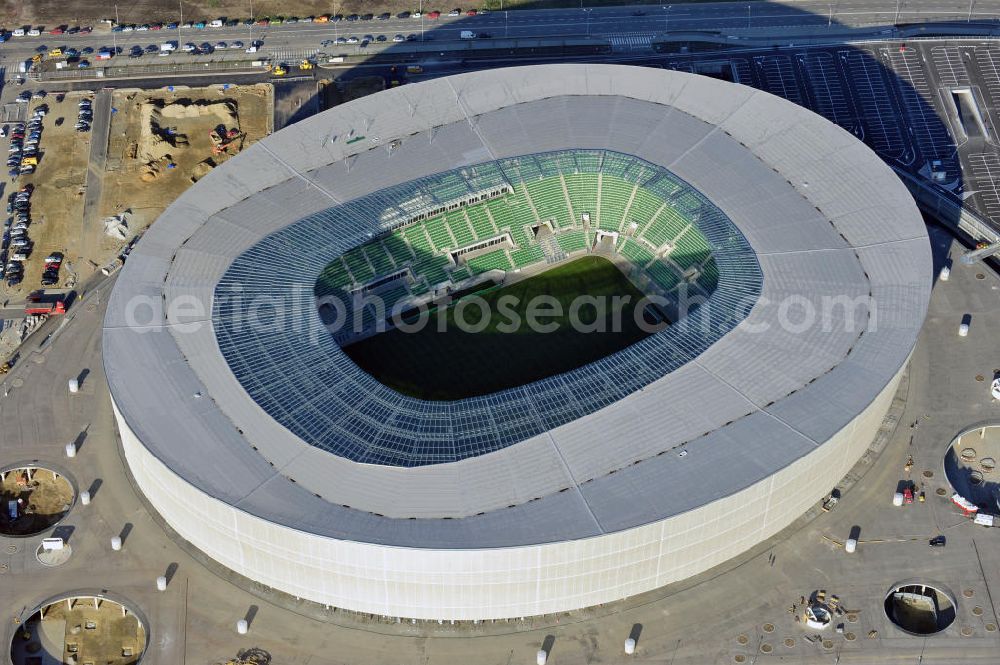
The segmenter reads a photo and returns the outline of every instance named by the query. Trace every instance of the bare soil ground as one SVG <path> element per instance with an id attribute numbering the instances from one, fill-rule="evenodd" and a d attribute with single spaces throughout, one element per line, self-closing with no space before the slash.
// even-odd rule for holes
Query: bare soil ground
<path id="1" fill-rule="evenodd" d="M 106 0 L 0 0 L 0 23 L 8 27 L 23 24 L 40 24 L 47 27 L 63 24 L 93 25 L 102 18 L 114 18 L 114 5 Z M 330 1 L 314 0 L 258 0 L 254 5 L 254 15 L 259 16 L 307 16 L 335 12 L 340 14 L 415 11 L 419 4 L 414 0 L 343 0 L 333 5 Z M 129 3 L 119 3 L 119 20 L 125 23 L 147 23 L 157 21 L 177 21 L 180 15 L 178 3 L 171 0 L 137 0 Z M 222 17 L 245 18 L 249 13 L 246 0 L 202 0 L 195 2 L 182 2 L 185 21 Z M 503 9 L 562 8 L 573 8 L 582 6 L 580 0 L 503 0 Z M 425 12 L 436 10 L 445 12 L 455 7 L 497 10 L 501 7 L 500 0 L 477 0 L 465 3 L 425 2 L 423 6 Z M 583 5 L 590 7 L 621 5 L 662 4 L 659 0 L 584 0 Z M 673 4 L 704 1 L 700 0 L 673 0 Z"/>
<path id="2" fill-rule="evenodd" d="M 37 613 L 19 632 L 12 654 L 16 665 L 28 665 L 32 653 L 39 654 L 42 650 L 38 634 L 43 628 L 42 623 L 52 626 L 65 626 L 63 652 L 56 654 L 47 654 L 65 663 L 98 663 L 110 665 L 131 665 L 138 662 L 146 641 L 144 627 L 130 612 L 123 617 L 121 606 L 108 600 L 102 600 L 99 608 L 95 608 L 90 599 L 80 599 L 75 601 L 72 609 L 68 609 L 66 601 L 59 601 L 45 608 L 44 619 L 39 620 Z"/>
<path id="3" fill-rule="evenodd" d="M 36 534 L 43 531 L 57 522 L 65 515 L 73 501 L 73 488 L 66 479 L 48 470 L 35 469 L 29 481 L 25 470 L 11 470 L 0 484 L 0 533 L 21 536 Z M 8 501 L 21 499 L 23 503 L 19 509 L 20 516 L 12 522 L 9 518 Z"/>
<path id="4" fill-rule="evenodd" d="M 172 90 L 121 90 L 115 92 L 106 167 L 98 219 L 131 211 L 127 218 L 130 233 L 137 233 L 153 222 L 167 206 L 197 180 L 239 152 L 267 135 L 271 129 L 272 93 L 268 84 L 249 86 L 190 88 L 179 87 Z M 216 153 L 210 134 L 220 125 L 235 134 L 226 151 Z M 105 236 L 102 241 L 102 251 L 93 259 L 99 266 L 121 242 Z"/>

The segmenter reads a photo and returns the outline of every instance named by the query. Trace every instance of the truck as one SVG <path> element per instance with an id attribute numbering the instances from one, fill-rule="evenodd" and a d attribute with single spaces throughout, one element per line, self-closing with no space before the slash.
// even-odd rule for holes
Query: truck
<path id="1" fill-rule="evenodd" d="M 469 30 L 462 30 L 460 33 L 460 39 L 475 39 L 478 35 L 474 32 Z"/>
<path id="2" fill-rule="evenodd" d="M 62 299 L 50 302 L 28 302 L 25 306 L 25 315 L 60 315 L 66 313 L 65 301 Z"/>

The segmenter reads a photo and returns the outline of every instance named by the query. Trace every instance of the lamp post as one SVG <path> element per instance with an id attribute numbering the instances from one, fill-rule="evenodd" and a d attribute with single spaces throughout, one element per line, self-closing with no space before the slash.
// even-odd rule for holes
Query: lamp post
<path id="1" fill-rule="evenodd" d="M 672 10 L 672 5 L 669 5 L 664 8 L 665 10 L 665 16 L 664 33 L 669 32 L 669 15 L 671 8 Z"/>
<path id="2" fill-rule="evenodd" d="M 749 4 L 747 7 L 747 28 L 749 29 L 751 26 L 751 7 Z"/>

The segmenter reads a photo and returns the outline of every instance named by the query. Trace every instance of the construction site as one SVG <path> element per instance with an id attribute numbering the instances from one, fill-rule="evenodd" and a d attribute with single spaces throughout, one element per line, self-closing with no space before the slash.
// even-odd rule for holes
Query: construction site
<path id="1" fill-rule="evenodd" d="M 139 233 L 156 219 L 162 211 L 186 189 L 213 169 L 272 131 L 272 89 L 267 83 L 249 86 L 216 85 L 204 88 L 173 87 L 160 90 L 119 90 L 114 92 L 108 145 L 99 215 L 101 220 L 124 215 L 127 237 Z M 122 242 L 121 232 L 102 224 L 104 247 Z M 109 258 L 108 252 L 97 252 L 96 265 Z"/>
<path id="2" fill-rule="evenodd" d="M 273 131 L 273 89 L 268 83 L 244 86 L 216 85 L 201 88 L 171 87 L 155 90 L 126 89 L 100 91 L 52 92 L 31 102 L 26 113 L 31 117 L 40 112 L 42 128 L 34 171 L 18 177 L 10 193 L 30 190 L 32 246 L 24 259 L 23 281 L 0 285 L 0 302 L 14 309 L 42 284 L 52 288 L 75 289 L 100 270 L 108 274 L 122 264 L 120 257 L 173 200 L 210 171 Z M 0 361 L 7 361 L 23 339 L 33 331 L 38 322 L 31 316 L 0 328 Z M 83 105 L 96 107 L 92 131 L 82 131 L 71 122 Z M 46 283 L 42 280 L 53 265 L 46 257 L 58 256 L 57 280 Z"/>
<path id="3" fill-rule="evenodd" d="M 138 662 L 146 647 L 147 633 L 142 621 L 127 606 L 100 596 L 74 596 L 57 600 L 42 607 L 24 622 L 11 646 L 11 660 L 16 665 L 31 665 L 35 663 L 100 663 L 110 665 L 131 665 Z"/>
<path id="4" fill-rule="evenodd" d="M 65 476 L 53 470 L 27 465 L 23 467 L 11 468 L 0 472 L 0 503 L 4 509 L 0 513 L 0 534 L 16 536 L 27 536 L 42 532 L 57 523 L 69 512 L 74 500 L 73 486 Z"/>

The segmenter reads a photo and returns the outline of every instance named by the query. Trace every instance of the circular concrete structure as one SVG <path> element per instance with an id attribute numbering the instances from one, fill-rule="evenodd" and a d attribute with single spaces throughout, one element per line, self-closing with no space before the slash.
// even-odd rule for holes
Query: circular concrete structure
<path id="1" fill-rule="evenodd" d="M 216 561 L 257 582 L 317 603 L 389 616 L 467 620 L 525 616 L 565 611 L 624 598 L 700 573 L 746 550 L 787 526 L 835 485 L 863 453 L 883 420 L 923 322 L 931 285 L 930 251 L 920 214 L 899 179 L 863 143 L 817 115 L 761 91 L 684 73 L 604 65 L 553 65 L 460 75 L 386 91 L 302 121 L 262 141 L 204 178 L 170 206 L 137 246 L 118 279 L 104 326 L 104 358 L 125 456 L 139 488 L 173 529 Z M 634 185 L 626 200 L 669 179 L 690 195 L 664 199 L 708 239 L 720 274 L 707 302 L 655 335 L 590 365 L 513 390 L 455 402 L 426 402 L 392 392 L 350 362 L 320 319 L 312 288 L 323 265 L 431 213 L 525 186 L 552 158 L 565 173 L 593 172 L 602 184 L 612 171 Z M 643 231 L 622 223 L 620 235 L 641 241 Z M 668 242 L 650 250 L 665 258 L 674 250 Z M 622 166 L 621 155 L 653 168 Z"/>

